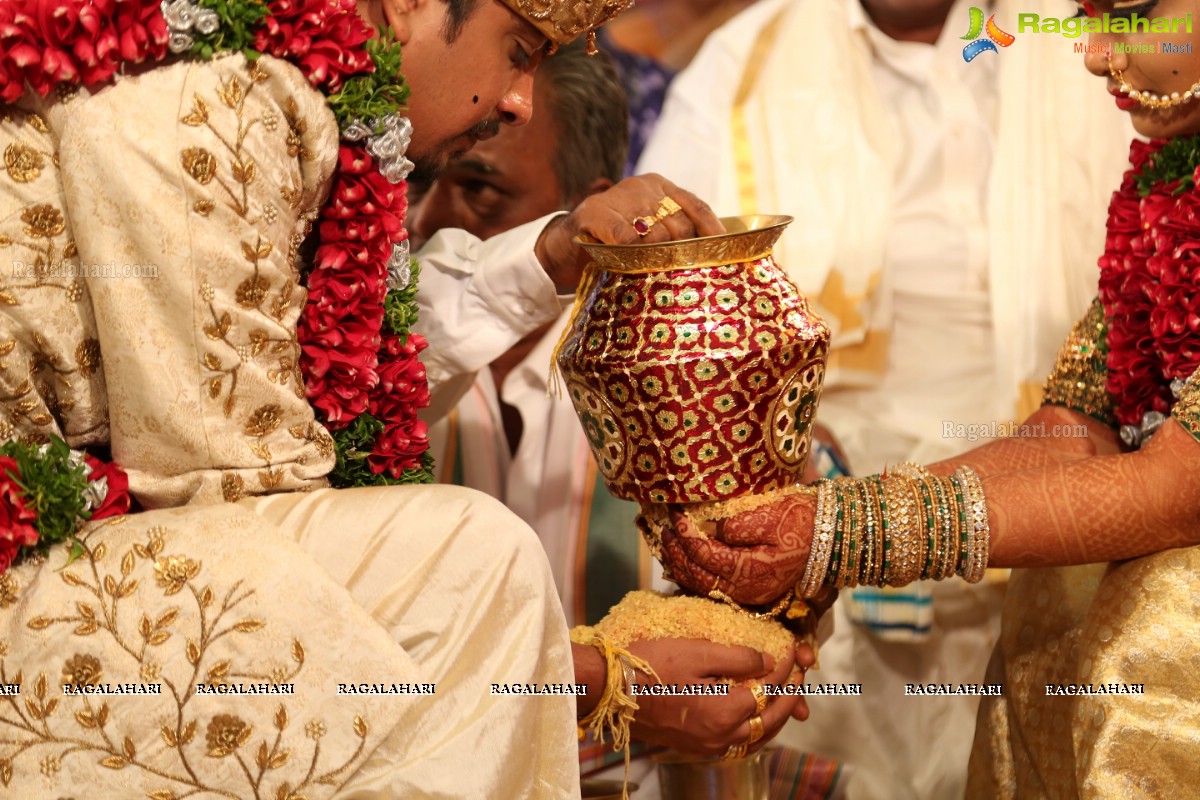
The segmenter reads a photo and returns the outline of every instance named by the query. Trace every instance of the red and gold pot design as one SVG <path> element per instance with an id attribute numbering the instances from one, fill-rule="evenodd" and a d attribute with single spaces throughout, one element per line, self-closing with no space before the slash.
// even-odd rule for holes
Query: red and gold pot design
<path id="1" fill-rule="evenodd" d="M 578 310 L 559 350 L 558 364 L 601 471 L 613 495 L 648 503 L 701 502 L 781 488 L 800 479 L 809 453 L 811 431 L 824 376 L 829 337 L 828 328 L 772 258 L 772 248 L 791 218 L 780 215 L 724 218 L 727 234 L 659 244 L 621 245 L 582 243 L 594 261 Z"/>

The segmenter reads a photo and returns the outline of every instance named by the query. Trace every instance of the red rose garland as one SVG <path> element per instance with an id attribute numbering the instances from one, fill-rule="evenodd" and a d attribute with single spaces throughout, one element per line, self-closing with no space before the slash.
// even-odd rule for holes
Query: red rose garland
<path id="1" fill-rule="evenodd" d="M 391 194 L 397 189 L 374 170 L 372 159 L 360 145 L 344 145 L 340 148 L 338 169 L 328 202 L 322 211 L 319 231 L 321 244 L 316 253 L 316 267 L 308 278 L 308 301 L 300 319 L 299 329 L 308 397 L 332 427 L 340 428 L 367 410 L 369 392 L 378 385 L 378 360 L 387 284 L 386 262 L 393 244 L 403 240 L 402 218 L 392 215 L 393 226 L 386 226 L 377 206 L 390 206 Z"/>
<path id="2" fill-rule="evenodd" d="M 1144 172 L 1153 167 L 1167 142 L 1159 140 L 1147 144 L 1136 140 L 1131 147 L 1131 167 L 1110 203 L 1105 253 L 1100 260 L 1100 298 L 1107 314 L 1107 390 L 1114 399 L 1118 423 L 1137 426 L 1148 411 L 1168 414 L 1174 401 L 1171 386 L 1172 379 L 1187 379 L 1200 365 L 1200 195 L 1195 187 L 1200 177 L 1200 171 L 1195 164 L 1188 165 L 1190 185 L 1181 188 L 1179 178 L 1153 181 L 1147 192 Z"/>
<path id="3" fill-rule="evenodd" d="M 71 2 L 49 2 L 45 0 L 6 0 L 0 7 L 0 99 L 12 103 L 23 94 L 26 83 L 44 97 L 58 83 L 93 85 L 110 79 L 121 65 L 161 59 L 167 53 L 168 30 L 158 4 L 136 0 L 75 0 Z"/>
<path id="4" fill-rule="evenodd" d="M 319 87 L 328 94 L 341 90 L 344 78 L 360 73 L 373 71 L 374 65 L 363 45 L 372 38 L 372 31 L 357 14 L 356 5 L 352 0 L 305 0 L 299 3 L 292 0 L 276 0 L 268 4 L 269 12 L 254 39 L 254 49 L 292 62 L 304 73 L 314 87 Z"/>
<path id="5" fill-rule="evenodd" d="M 427 407 L 430 401 L 430 394 L 424 365 L 417 359 L 417 354 L 427 346 L 425 339 L 417 334 L 409 334 L 405 342 L 394 336 L 387 337 L 380 352 L 379 381 L 378 391 L 372 393 L 369 412 L 380 419 L 393 421 L 385 427 L 367 461 L 372 472 L 398 475 L 420 462 L 429 445 L 427 425 L 416 416 L 419 409 Z"/>
<path id="6" fill-rule="evenodd" d="M 0 457 L 0 573 L 6 572 L 22 547 L 32 547 L 38 543 L 39 537 L 34 526 L 37 516 L 36 512 L 27 505 L 24 494 L 18 481 L 19 471 L 16 461 L 9 457 Z"/>

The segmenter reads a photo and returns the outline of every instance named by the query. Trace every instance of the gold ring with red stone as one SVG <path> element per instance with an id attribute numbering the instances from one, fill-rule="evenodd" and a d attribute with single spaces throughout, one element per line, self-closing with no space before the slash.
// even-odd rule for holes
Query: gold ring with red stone
<path id="1" fill-rule="evenodd" d="M 678 203 L 668 196 L 664 196 L 660 202 L 654 214 L 635 217 L 632 221 L 632 225 L 640 237 L 646 236 L 657 222 L 672 214 L 682 210 Z"/>

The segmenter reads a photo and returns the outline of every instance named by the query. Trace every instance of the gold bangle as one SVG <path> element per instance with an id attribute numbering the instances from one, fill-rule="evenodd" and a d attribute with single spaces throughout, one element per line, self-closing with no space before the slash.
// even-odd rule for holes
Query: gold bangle
<path id="1" fill-rule="evenodd" d="M 839 589 L 844 587 L 850 556 L 850 537 L 849 528 L 851 522 L 849 508 L 845 492 L 852 490 L 852 482 L 838 481 L 835 488 L 837 511 L 837 521 L 835 539 L 836 568 L 833 572 L 833 587 Z"/>
<path id="2" fill-rule="evenodd" d="M 872 477 L 874 502 L 877 515 L 877 522 L 878 534 L 875 546 L 876 552 L 870 582 L 871 586 L 881 586 L 883 581 L 886 543 L 885 506 L 881 482 L 878 476 Z"/>
<path id="3" fill-rule="evenodd" d="M 812 542 L 809 556 L 803 576 L 795 590 L 803 598 L 810 598 L 819 593 L 827 581 L 834 542 L 834 525 L 836 517 L 835 501 L 832 481 L 822 480 L 817 482 L 817 499 Z"/>
<path id="4" fill-rule="evenodd" d="M 963 475 L 957 470 L 948 477 L 947 490 L 951 497 L 953 532 L 950 544 L 950 551 L 942 572 L 942 577 L 947 578 L 956 574 L 960 568 L 969 523 L 968 519 L 969 511 L 969 493 L 963 482 Z"/>
<path id="5" fill-rule="evenodd" d="M 934 477 L 932 473 L 924 466 L 913 462 L 904 462 L 890 470 L 894 473 L 917 479 L 929 479 Z"/>
<path id="6" fill-rule="evenodd" d="M 887 504 L 887 540 L 885 547 L 887 554 L 887 568 L 883 576 L 883 585 L 901 586 L 900 577 L 906 568 L 905 553 L 905 543 L 907 538 L 908 518 L 908 509 L 901 484 L 904 479 L 897 475 L 890 474 L 881 481 L 882 488 Z"/>
<path id="7" fill-rule="evenodd" d="M 912 568 L 912 534 L 913 528 L 912 483 L 903 477 L 888 475 L 888 481 L 896 481 L 895 494 L 896 503 L 899 507 L 895 536 L 892 542 L 892 552 L 896 559 L 896 568 L 888 582 L 895 587 L 904 587 L 908 582 L 908 573 Z"/>
<path id="8" fill-rule="evenodd" d="M 917 580 L 928 577 L 930 560 L 936 546 L 937 528 L 935 500 L 932 484 L 937 479 L 927 473 L 927 477 L 916 479 L 915 484 L 918 501 L 917 513 L 920 523 L 918 532 L 919 552 L 916 566 L 918 573 Z"/>
<path id="9" fill-rule="evenodd" d="M 906 583 L 928 577 L 928 564 L 933 552 L 936 548 L 936 531 L 930 521 L 930 514 L 935 514 L 931 484 L 938 480 L 925 466 L 911 462 L 905 462 L 892 469 L 893 473 L 908 479 L 913 501 L 912 511 L 913 523 L 913 532 L 910 544 L 910 560 Z"/>
<path id="10" fill-rule="evenodd" d="M 958 499 L 960 488 L 952 476 L 948 476 L 943 483 L 947 499 L 947 515 L 948 521 L 945 536 L 941 568 L 937 576 L 939 580 L 944 580 L 953 575 L 958 563 L 960 540 L 959 531 L 961 527 L 959 503 Z"/>
<path id="11" fill-rule="evenodd" d="M 902 539 L 899 543 L 902 555 L 901 568 L 896 577 L 895 585 L 900 586 L 906 585 L 915 579 L 914 568 L 916 564 L 916 541 L 918 537 L 918 527 L 916 515 L 915 490 L 914 481 L 910 478 L 902 478 L 903 483 L 898 488 L 903 503 L 905 524 L 901 528 Z"/>
<path id="12" fill-rule="evenodd" d="M 968 549 L 961 575 L 968 583 L 975 583 L 982 579 L 987 567 L 990 543 L 990 522 L 981 480 L 971 468 L 964 466 L 959 468 L 968 497 Z"/>
<path id="13" fill-rule="evenodd" d="M 936 580 L 940 572 L 948 538 L 952 526 L 946 493 L 944 487 L 945 479 L 937 478 L 930 481 L 930 488 L 933 494 L 936 529 L 928 559 L 928 567 L 925 574 L 926 578 Z"/>

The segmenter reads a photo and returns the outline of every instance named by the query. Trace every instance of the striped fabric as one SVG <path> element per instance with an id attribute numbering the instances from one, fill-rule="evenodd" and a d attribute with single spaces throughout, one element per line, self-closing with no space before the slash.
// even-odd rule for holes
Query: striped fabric
<path id="1" fill-rule="evenodd" d="M 650 588 L 649 573 L 649 554 L 634 523 L 638 508 L 634 502 L 618 499 L 609 493 L 593 459 L 589 458 L 587 478 L 591 486 L 591 495 L 586 499 L 578 536 L 577 554 L 584 555 L 576 575 L 576 606 L 584 611 L 575 618 L 593 626 L 629 592 L 641 588 Z M 585 774 L 623 761 L 623 752 L 613 752 L 611 744 L 596 743 L 589 734 L 580 744 L 580 772 Z M 633 740 L 631 747 L 632 757 L 648 754 L 652 748 L 644 743 Z"/>
<path id="2" fill-rule="evenodd" d="M 577 554 L 584 557 L 576 572 L 576 619 L 588 625 L 595 625 L 628 593 L 638 589 L 651 588 L 649 551 L 635 525 L 638 508 L 636 503 L 616 498 L 609 493 L 593 459 L 589 457 L 586 479 L 592 491 L 585 499 L 578 532 Z"/>
<path id="3" fill-rule="evenodd" d="M 580 743 L 579 754 L 581 776 L 586 777 L 617 764 L 624 764 L 624 751 L 614 751 L 611 742 L 597 743 L 589 732 Z M 660 752 L 664 749 L 636 740 L 631 740 L 631 758 L 635 759 L 649 756 L 656 752 Z"/>
<path id="4" fill-rule="evenodd" d="M 770 756 L 770 777 L 769 800 L 840 800 L 844 798 L 850 770 L 848 766 L 840 762 L 789 748 L 774 749 Z"/>
<path id="5" fill-rule="evenodd" d="M 870 629 L 875 636 L 885 641 L 917 642 L 926 640 L 931 632 L 934 612 L 930 582 L 922 581 L 903 587 L 857 587 L 849 591 L 843 599 L 847 604 L 847 610 L 851 620 Z"/>

